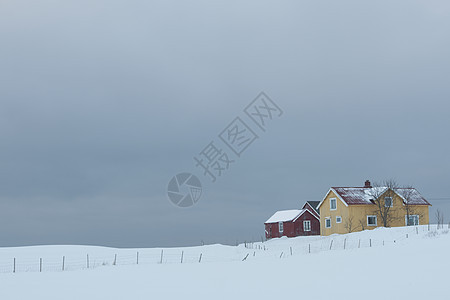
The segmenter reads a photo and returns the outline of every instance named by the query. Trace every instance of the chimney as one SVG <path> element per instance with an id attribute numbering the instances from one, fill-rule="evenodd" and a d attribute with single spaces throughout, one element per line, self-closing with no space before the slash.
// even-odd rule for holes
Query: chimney
<path id="1" fill-rule="evenodd" d="M 365 181 L 365 186 L 363 187 L 368 188 L 372 188 L 371 184 L 372 183 L 368 180 Z"/>

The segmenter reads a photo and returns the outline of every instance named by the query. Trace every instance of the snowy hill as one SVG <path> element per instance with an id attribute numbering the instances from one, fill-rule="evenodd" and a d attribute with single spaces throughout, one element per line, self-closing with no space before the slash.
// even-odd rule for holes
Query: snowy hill
<path id="1" fill-rule="evenodd" d="M 179 298 L 214 299 L 289 299 L 293 297 L 317 299 L 376 299 L 381 298 L 419 299 L 436 297 L 445 299 L 449 294 L 445 283 L 450 264 L 448 257 L 450 248 L 450 237 L 448 228 L 438 229 L 434 226 L 427 226 L 380 229 L 355 233 L 325 237 L 306 237 L 273 239 L 269 241 L 237 246 L 212 245 L 186 248 L 146 249 L 121 249 L 86 246 L 47 246 L 0 248 L 0 299 L 175 299 Z"/>

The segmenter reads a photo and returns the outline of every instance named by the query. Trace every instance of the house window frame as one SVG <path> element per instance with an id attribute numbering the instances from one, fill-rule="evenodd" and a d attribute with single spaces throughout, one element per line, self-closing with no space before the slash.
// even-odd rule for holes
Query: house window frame
<path id="1" fill-rule="evenodd" d="M 342 216 L 336 216 L 336 223 L 342 223 Z M 339 217 L 339 222 L 338 220 Z"/>
<path id="2" fill-rule="evenodd" d="M 409 217 L 417 217 L 417 224 L 408 225 L 408 215 L 405 215 L 405 225 L 408 226 L 416 226 L 420 225 L 420 216 L 416 214 L 410 214 Z"/>
<path id="3" fill-rule="evenodd" d="M 335 211 L 333 210 L 337 210 L 337 198 L 330 198 L 330 210 Z M 332 206 L 333 200 L 334 202 L 334 209 Z"/>
<path id="4" fill-rule="evenodd" d="M 283 233 L 284 231 L 284 226 L 283 222 L 278 222 L 279 232 L 279 233 Z"/>
<path id="5" fill-rule="evenodd" d="M 377 216 L 375 215 L 367 215 L 367 226 L 370 227 L 377 227 Z M 375 219 L 375 224 L 369 224 L 369 219 L 370 217 L 374 217 Z"/>
<path id="6" fill-rule="evenodd" d="M 332 227 L 331 224 L 331 217 L 326 217 L 325 220 L 325 228 L 331 228 Z M 331 226 L 327 226 L 327 221 L 329 221 L 329 225 Z"/>
<path id="7" fill-rule="evenodd" d="M 384 197 L 384 207 L 393 207 L 393 197 L 388 197 Z M 391 205 L 389 206 L 386 205 L 386 199 L 387 199 L 390 198 L 391 201 Z"/>
<path id="8" fill-rule="evenodd" d="M 304 220 L 303 223 L 303 231 L 306 232 L 310 232 L 311 230 L 311 221 L 309 220 Z M 308 226 L 305 226 L 305 224 L 308 224 Z"/>

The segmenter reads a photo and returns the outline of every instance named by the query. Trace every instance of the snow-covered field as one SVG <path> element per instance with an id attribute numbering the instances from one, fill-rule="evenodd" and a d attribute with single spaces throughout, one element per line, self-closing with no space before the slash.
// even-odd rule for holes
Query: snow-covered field
<path id="1" fill-rule="evenodd" d="M 302 237 L 289 239 L 285 238 L 238 246 L 213 245 L 184 248 L 150 249 L 120 249 L 85 246 L 48 246 L 0 248 L 0 299 L 231 299 L 290 299 L 294 298 L 317 299 L 424 299 L 431 298 L 448 299 L 450 295 L 447 285 L 450 266 L 450 235 L 447 227 L 438 230 L 434 227 L 420 226 L 416 227 L 383 229 L 326 237 Z M 64 272 L 61 264 L 64 256 Z M 14 273 L 14 258 L 16 263 Z"/>

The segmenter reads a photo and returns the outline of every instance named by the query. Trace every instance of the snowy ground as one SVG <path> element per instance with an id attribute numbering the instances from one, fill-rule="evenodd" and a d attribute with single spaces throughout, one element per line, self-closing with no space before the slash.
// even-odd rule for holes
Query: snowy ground
<path id="1" fill-rule="evenodd" d="M 326 299 L 421 299 L 432 298 L 447 299 L 450 295 L 447 284 L 450 267 L 450 234 L 447 228 L 438 230 L 433 226 L 429 231 L 427 226 L 402 228 L 382 229 L 337 236 L 284 239 L 275 239 L 267 242 L 235 247 L 218 245 L 184 248 L 158 249 L 121 249 L 79 246 L 50 246 L 7 248 L 0 249 L 0 299 L 192 299 L 289 299 L 293 298 Z M 12 273 L 14 259 L 16 259 L 16 273 Z M 62 260 L 65 256 L 65 271 L 62 271 Z M 87 255 L 89 255 L 89 269 L 87 269 Z M 42 272 L 40 272 L 40 258 L 42 258 Z M 163 259 L 161 264 L 161 249 L 163 253 Z"/>

